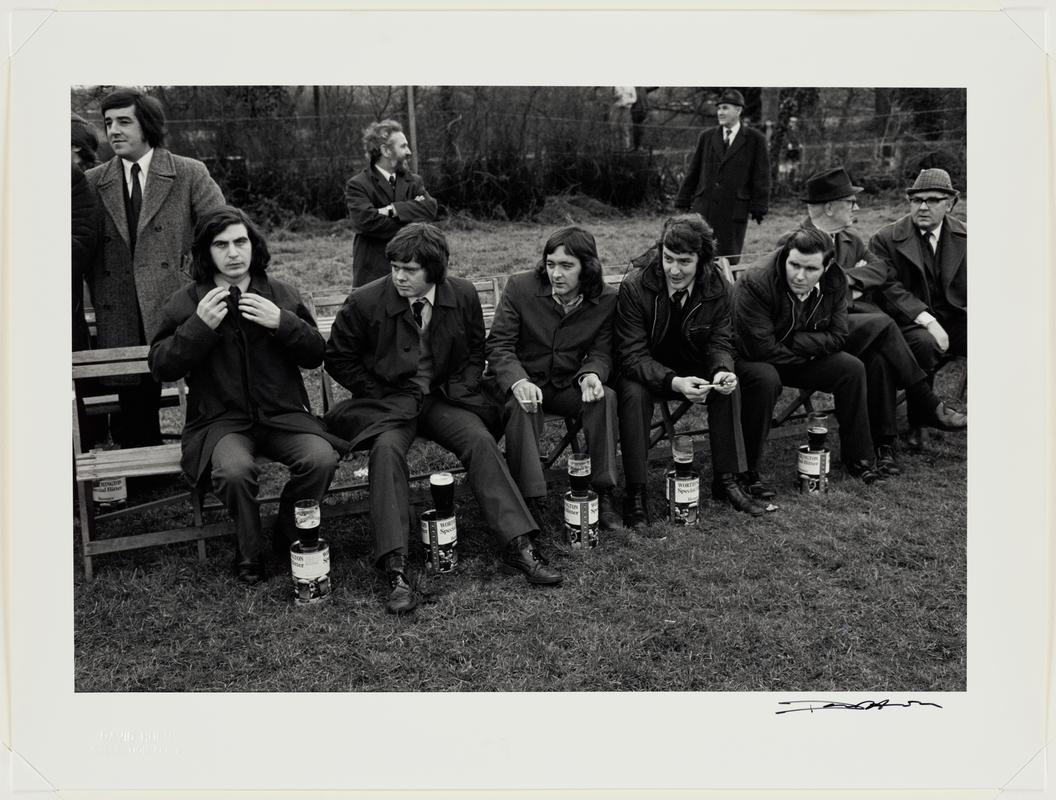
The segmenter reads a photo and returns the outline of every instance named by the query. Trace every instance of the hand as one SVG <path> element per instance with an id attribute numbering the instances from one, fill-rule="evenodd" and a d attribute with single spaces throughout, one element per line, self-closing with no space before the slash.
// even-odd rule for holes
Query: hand
<path id="1" fill-rule="evenodd" d="M 270 300 L 260 295 L 247 293 L 242 295 L 239 304 L 239 310 L 243 317 L 267 329 L 278 330 L 281 312 L 277 305 Z"/>
<path id="2" fill-rule="evenodd" d="M 376 210 L 379 215 L 388 217 L 391 216 L 391 212 L 394 212 L 394 205 L 390 204 L 386 206 Z"/>
<path id="3" fill-rule="evenodd" d="M 948 334 L 937 320 L 932 320 L 925 328 L 935 340 L 939 347 L 940 351 L 945 353 L 949 347 L 949 341 Z"/>
<path id="4" fill-rule="evenodd" d="M 761 213 L 753 213 L 751 216 L 757 224 L 762 224 L 764 219 L 765 215 Z"/>
<path id="5" fill-rule="evenodd" d="M 229 287 L 216 287 L 205 294 L 197 306 L 196 313 L 210 329 L 215 330 L 226 316 L 228 312 L 227 299 L 229 292 Z"/>
<path id="6" fill-rule="evenodd" d="M 721 394 L 726 395 L 732 394 L 736 389 L 738 384 L 736 374 L 726 371 L 717 371 L 714 375 L 712 381 L 715 390 Z"/>
<path id="7" fill-rule="evenodd" d="M 708 382 L 694 376 L 689 377 L 676 377 L 672 382 L 672 389 L 686 397 L 686 399 L 694 403 L 704 403 L 712 387 Z"/>
<path id="8" fill-rule="evenodd" d="M 851 294 L 852 301 L 857 300 L 861 298 L 863 293 L 857 289 L 852 289 Z"/>
<path id="9" fill-rule="evenodd" d="M 591 372 L 583 375 L 579 382 L 582 394 L 581 399 L 583 403 L 588 403 L 600 400 L 604 397 L 604 387 L 598 375 Z"/>
<path id="10" fill-rule="evenodd" d="M 414 197 L 414 200 L 418 202 L 422 202 L 426 199 L 424 194 L 419 194 Z"/>
<path id="11" fill-rule="evenodd" d="M 542 399 L 542 392 L 540 388 L 529 380 L 524 380 L 517 384 L 513 389 L 513 393 L 523 409 L 528 413 L 534 413 L 539 409 Z"/>

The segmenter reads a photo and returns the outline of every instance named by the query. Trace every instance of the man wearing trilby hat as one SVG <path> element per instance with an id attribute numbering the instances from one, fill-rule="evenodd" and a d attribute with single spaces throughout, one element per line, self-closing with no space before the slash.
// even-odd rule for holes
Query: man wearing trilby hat
<path id="1" fill-rule="evenodd" d="M 770 169 L 767 143 L 764 134 L 741 124 L 741 113 L 745 103 L 743 95 L 735 89 L 726 89 L 720 97 L 716 108 L 719 125 L 706 130 L 700 135 L 692 159 L 676 196 L 675 207 L 680 210 L 691 210 L 701 214 L 713 229 L 718 245 L 718 255 L 728 257 L 730 264 L 737 264 L 743 247 L 749 216 L 760 224 L 768 211 L 770 188 Z"/>
<path id="2" fill-rule="evenodd" d="M 930 168 L 921 171 L 907 192 L 909 214 L 880 229 L 871 239 L 869 248 L 891 266 L 892 274 L 879 299 L 882 306 L 898 323 L 919 364 L 932 380 L 938 367 L 948 355 L 967 356 L 967 233 L 965 223 L 949 215 L 960 196 L 946 170 Z M 926 424 L 926 410 L 911 399 L 907 410 L 911 430 L 908 443 L 919 448 L 921 441 L 920 425 Z"/>
<path id="3" fill-rule="evenodd" d="M 849 229 L 857 220 L 855 214 L 862 187 L 853 185 L 847 172 L 842 166 L 819 171 L 807 179 L 802 199 L 807 203 L 808 217 L 802 226 L 817 228 L 829 234 L 834 241 L 834 261 L 846 276 L 848 296 L 848 336 L 843 349 L 863 360 L 867 373 L 869 414 L 878 470 L 891 476 L 900 472 L 895 456 L 895 443 L 897 439 L 896 394 L 898 388 L 906 389 L 907 397 L 920 411 L 918 423 L 947 430 L 967 427 L 967 416 L 949 408 L 935 395 L 926 373 L 919 365 L 895 322 L 873 302 L 874 293 L 882 291 L 890 279 L 887 263 L 868 250 L 862 239 Z"/>

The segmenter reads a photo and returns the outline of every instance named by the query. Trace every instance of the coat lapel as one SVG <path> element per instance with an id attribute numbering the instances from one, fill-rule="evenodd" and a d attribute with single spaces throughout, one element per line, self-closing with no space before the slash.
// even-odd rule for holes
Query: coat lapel
<path id="1" fill-rule="evenodd" d="M 733 141 L 723 157 L 721 163 L 725 163 L 730 158 L 738 151 L 744 147 L 746 143 L 745 127 L 742 125 Z M 721 125 L 718 130 L 719 140 L 719 146 L 722 147 L 723 134 Z"/>
<path id="2" fill-rule="evenodd" d="M 176 177 L 175 167 L 170 152 L 162 148 L 155 148 L 146 180 L 143 204 L 138 222 L 137 236 L 162 207 L 169 195 Z"/>
<path id="3" fill-rule="evenodd" d="M 960 264 L 964 261 L 966 254 L 966 237 L 958 234 L 953 228 L 951 220 L 948 216 L 944 223 L 939 250 L 939 263 L 941 282 L 944 289 L 948 289 L 958 271 Z"/>
<path id="4" fill-rule="evenodd" d="M 98 193 L 101 200 L 126 246 L 130 248 L 130 240 L 125 209 L 123 168 L 120 157 L 114 156 L 107 164 L 97 185 Z"/>
<path id="5" fill-rule="evenodd" d="M 438 378 L 450 374 L 449 364 L 451 351 L 457 328 L 457 303 L 454 291 L 446 281 L 436 287 L 434 308 L 429 328 L 429 336 L 434 362 L 434 373 Z"/>
<path id="6" fill-rule="evenodd" d="M 917 271 L 921 280 L 926 282 L 925 268 L 921 260 L 920 246 L 916 229 L 910 217 L 906 216 L 897 222 L 893 234 L 893 238 L 896 243 L 896 249 Z"/>

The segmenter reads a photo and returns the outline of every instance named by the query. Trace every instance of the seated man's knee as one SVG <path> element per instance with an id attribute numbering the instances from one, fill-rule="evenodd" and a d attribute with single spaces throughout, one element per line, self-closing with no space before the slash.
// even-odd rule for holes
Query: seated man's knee
<path id="1" fill-rule="evenodd" d="M 221 485 L 240 484 L 256 484 L 260 468 L 252 454 L 246 450 L 238 450 L 226 449 L 221 456 L 214 455 L 212 462 L 212 478 L 214 482 Z"/>

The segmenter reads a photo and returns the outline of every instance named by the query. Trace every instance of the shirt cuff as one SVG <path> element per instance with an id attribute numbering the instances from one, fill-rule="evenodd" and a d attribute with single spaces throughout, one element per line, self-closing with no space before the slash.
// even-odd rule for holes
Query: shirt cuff
<path id="1" fill-rule="evenodd" d="M 529 381 L 529 378 L 523 378 L 514 382 L 510 387 L 511 393 L 520 383 L 524 382 Z"/>
<path id="2" fill-rule="evenodd" d="M 934 316 L 928 312 L 923 312 L 914 319 L 914 323 L 925 327 L 936 320 Z"/>

